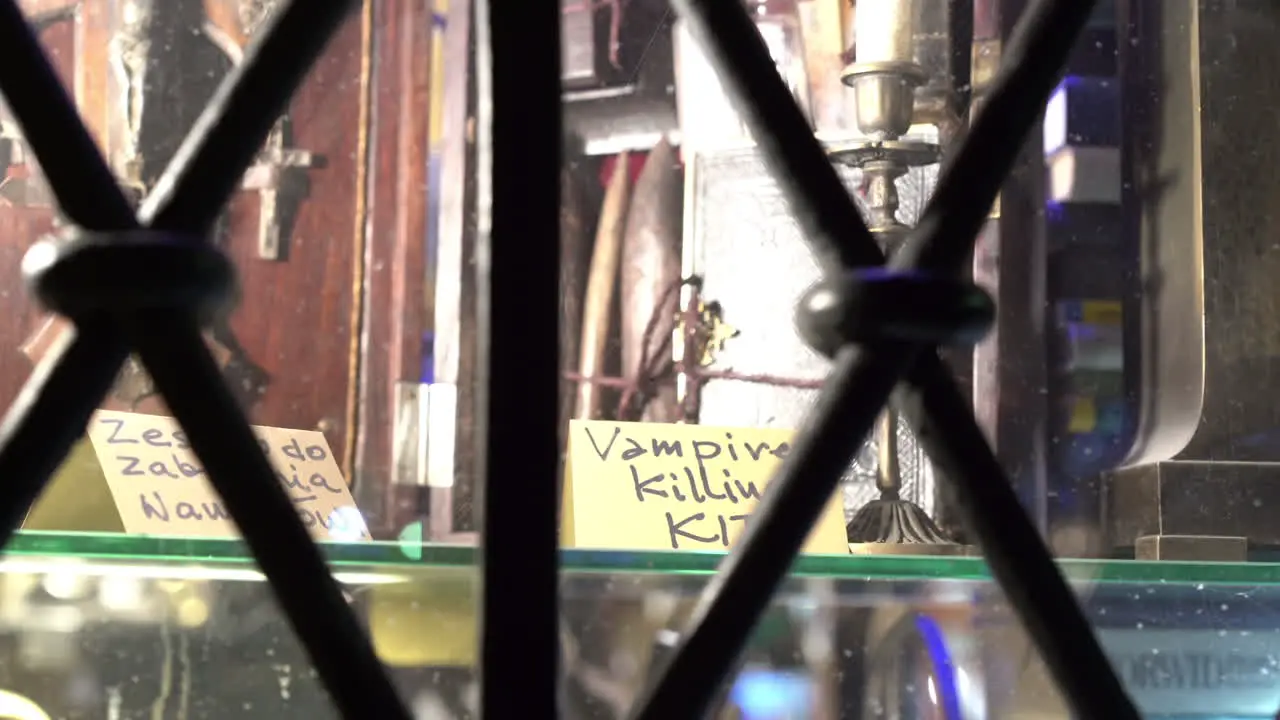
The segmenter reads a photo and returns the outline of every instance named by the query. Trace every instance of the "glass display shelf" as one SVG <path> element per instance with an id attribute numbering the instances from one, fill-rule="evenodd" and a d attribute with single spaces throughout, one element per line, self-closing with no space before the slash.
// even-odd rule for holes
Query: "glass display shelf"
<path id="1" fill-rule="evenodd" d="M 59 559 L 118 563 L 197 564 L 208 567 L 238 567 L 252 565 L 252 557 L 245 545 L 237 539 L 125 535 L 110 533 L 49 532 L 22 530 L 4 552 L 4 568 L 15 562 Z M 1069 579 L 1077 583 L 1226 584 L 1276 585 L 1280 589 L 1280 562 L 1251 562 L 1239 563 L 1065 559 L 1058 564 Z M 792 568 L 793 576 L 895 581 L 930 580 L 989 582 L 991 578 L 984 560 L 978 557 L 918 556 L 802 555 Z M 391 576 L 420 573 L 431 567 L 473 567 L 479 562 L 479 550 L 472 546 L 401 541 L 395 542 L 319 543 L 337 573 L 353 567 L 369 573 L 386 572 Z M 561 552 L 564 573 L 659 573 L 671 575 L 708 575 L 714 573 L 727 553 L 717 552 L 608 551 L 576 549 Z"/>
<path id="2" fill-rule="evenodd" d="M 245 547 L 237 540 L 24 531 L 0 561 L 0 690 L 28 698 L 47 714 L 8 714 L 0 698 L 0 717 L 113 718 L 337 717 Z M 1066 718 L 1068 713 L 979 557 L 803 556 L 755 636 L 718 717 L 877 718 Z M 1114 662 L 1148 717 L 1270 717 L 1280 697 L 1280 564 L 1063 560 L 1060 566 L 1071 579 Z M 331 565 L 400 687 L 422 718 L 474 717 L 478 551 L 474 547 L 407 542 L 325 543 Z M 562 570 L 565 718 L 621 718 L 654 666 L 666 656 L 653 639 L 681 625 L 724 554 L 566 550 Z"/>

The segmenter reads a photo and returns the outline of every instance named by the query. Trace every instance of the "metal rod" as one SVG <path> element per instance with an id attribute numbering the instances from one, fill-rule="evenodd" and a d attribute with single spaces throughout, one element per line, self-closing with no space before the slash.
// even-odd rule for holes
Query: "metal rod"
<path id="1" fill-rule="evenodd" d="M 482 461 L 483 595 L 481 638 L 481 708 L 485 718 L 558 718 L 559 644 L 558 622 L 559 388 L 559 224 L 561 146 L 560 11 L 556 3 L 503 3 L 492 9 L 488 0 L 476 0 L 478 108 L 477 121 L 478 211 L 481 227 L 477 235 L 480 362 L 479 424 L 485 447 L 476 455 Z"/>
<path id="2" fill-rule="evenodd" d="M 128 324 L 150 370 L 191 437 L 198 456 L 210 468 L 218 488 L 335 701 L 346 717 L 410 717 L 296 514 L 191 321 L 158 315 Z M 155 228 L 198 235 L 205 234 L 289 98 L 352 7 L 350 0 L 290 2 L 249 50 L 244 63 L 229 76 L 171 164 L 144 209 L 144 223 Z M 76 317 L 77 332 L 41 362 L 0 427 L 0 471 L 7 479 L 0 501 L 0 541 L 7 542 L 49 477 L 77 439 L 127 356 L 115 316 Z M 27 137 L 36 136 L 31 145 L 57 197 L 76 209 L 78 220 L 110 230 L 138 226 L 110 209 L 124 198 L 82 125 L 75 130 L 74 109 L 13 3 L 0 3 L 0 45 L 25 60 L 21 72 L 53 83 L 13 83 L 12 73 L 0 74 L 0 84 Z M 45 113 L 68 137 L 41 131 Z M 63 152 L 59 142 L 69 143 L 75 152 Z"/>
<path id="3" fill-rule="evenodd" d="M 7 546 L 53 474 L 76 443 L 83 438 L 88 421 L 112 386 L 129 351 L 116 328 L 95 318 L 61 337 L 35 368 L 0 423 L 0 472 L 6 480 L 0 486 L 0 546 Z"/>
<path id="4" fill-rule="evenodd" d="M 876 488 L 880 493 L 879 498 L 883 500 L 900 500 L 902 484 L 898 437 L 898 414 L 891 404 L 882 413 L 875 423 L 875 443 L 877 451 L 877 471 Z"/>
<path id="5" fill-rule="evenodd" d="M 853 447 L 839 453 L 833 446 L 865 436 L 899 369 L 912 366 L 919 349 L 889 344 L 860 353 L 851 347 L 842 350 L 809 428 L 800 438 L 722 571 L 705 591 L 682 647 L 636 716 L 656 720 L 675 713 L 698 716 L 719 686 L 851 458 Z M 1049 552 L 1029 521 L 935 352 L 919 354 L 926 372 L 912 371 L 912 377 L 931 394 L 928 408 L 943 413 L 932 426 L 916 426 L 939 454 L 944 470 L 955 473 L 959 494 L 970 494 L 961 508 L 991 555 L 992 568 L 1078 715 L 1138 718 Z M 940 203 L 930 205 L 911 255 L 927 268 L 951 274 L 959 270 L 1022 142 L 1048 97 L 1071 47 L 1092 10 L 1092 2 L 1040 0 L 1015 35 L 989 105 L 939 184 Z M 821 152 L 791 100 L 778 101 L 784 88 L 745 12 L 735 4 L 693 0 L 676 0 L 676 6 L 707 49 L 725 85 L 737 103 L 820 257 L 830 257 L 829 239 L 843 234 L 820 219 L 824 204 L 830 204 L 830 172 L 795 173 L 796 157 L 813 159 Z M 859 220 L 843 233 L 856 248 L 843 247 L 847 255 L 868 264 L 883 260 Z M 976 505 L 974 497 L 1013 506 L 1015 533 L 1004 532 L 1002 523 L 981 520 L 990 510 Z M 1052 595 L 1052 610 L 1066 612 L 1066 619 L 1049 615 L 1029 597 L 1029 587 Z M 972 431 L 952 439 L 950 422 Z M 1003 145 L 995 157 L 981 155 L 984 148 Z M 967 209 L 954 204 L 960 197 L 973 205 Z M 1048 585 L 1027 585 L 1028 578 Z"/>

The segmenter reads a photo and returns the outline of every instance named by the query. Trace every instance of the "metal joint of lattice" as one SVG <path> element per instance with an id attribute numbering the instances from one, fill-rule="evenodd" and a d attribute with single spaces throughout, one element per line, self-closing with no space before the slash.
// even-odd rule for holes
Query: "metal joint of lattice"
<path id="1" fill-rule="evenodd" d="M 15 0 L 0 0 L 0 87 L 72 228 L 32 245 L 22 267 L 32 291 L 47 307 L 70 318 L 76 329 L 41 361 L 0 427 L 0 544 L 7 543 L 59 464 L 79 438 L 131 352 L 137 354 L 190 441 L 339 710 L 347 718 L 410 718 L 317 547 L 310 537 L 201 337 L 201 327 L 229 309 L 236 279 L 232 263 L 208 241 L 211 227 L 290 97 L 355 4 L 350 0 L 296 0 L 286 3 L 252 43 L 243 62 L 227 77 L 136 214 L 78 115 Z"/>

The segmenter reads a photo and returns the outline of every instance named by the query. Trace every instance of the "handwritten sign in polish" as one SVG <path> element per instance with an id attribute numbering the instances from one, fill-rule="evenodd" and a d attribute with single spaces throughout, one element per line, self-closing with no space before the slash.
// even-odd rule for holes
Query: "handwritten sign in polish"
<path id="1" fill-rule="evenodd" d="M 729 428 L 681 424 L 631 423 L 603 421 L 575 421 L 571 424 L 563 496 L 562 544 L 569 547 L 646 550 L 725 550 L 739 537 L 770 479 L 790 450 L 791 431 L 773 429 Z M 807 540 L 804 553 L 848 554 L 848 547 L 840 492 L 835 493 Z"/>
<path id="2" fill-rule="evenodd" d="M 205 469 L 192 451 L 182 428 L 170 417 L 100 410 L 89 423 L 88 440 L 74 451 L 30 515 L 24 527 L 65 530 L 115 530 L 135 534 L 193 536 L 235 536 L 239 534 L 226 507 L 209 482 Z M 369 540 L 370 534 L 322 432 L 254 426 L 261 447 L 271 461 L 302 522 L 317 540 Z M 106 496 L 109 500 L 115 518 L 103 518 Z M 87 503 L 99 506 L 96 512 L 79 507 Z"/>

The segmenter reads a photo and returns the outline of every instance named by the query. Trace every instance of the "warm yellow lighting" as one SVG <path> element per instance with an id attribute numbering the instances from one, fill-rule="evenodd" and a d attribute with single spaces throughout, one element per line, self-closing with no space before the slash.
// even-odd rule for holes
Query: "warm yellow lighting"
<path id="1" fill-rule="evenodd" d="M 156 586 L 163 592 L 170 595 L 175 595 L 187 590 L 189 586 L 188 582 L 184 580 L 167 579 L 157 581 Z"/>
<path id="2" fill-rule="evenodd" d="M 33 701 L 26 697 L 10 691 L 0 690 L 0 720 L 51 720 L 51 716 Z"/>
<path id="3" fill-rule="evenodd" d="M 207 603 L 199 597 L 187 597 L 178 604 L 175 614 L 179 625 L 185 628 L 195 628 L 204 625 L 208 620 L 210 613 Z"/>

